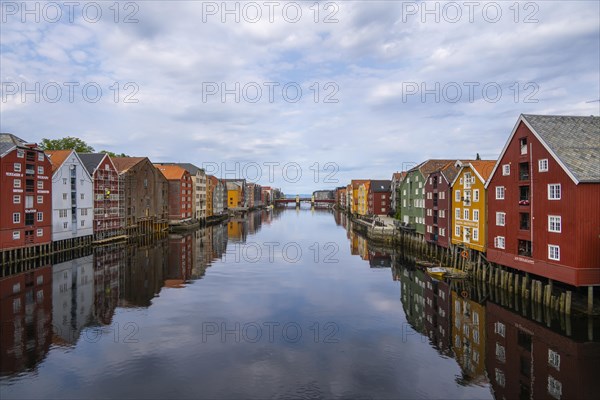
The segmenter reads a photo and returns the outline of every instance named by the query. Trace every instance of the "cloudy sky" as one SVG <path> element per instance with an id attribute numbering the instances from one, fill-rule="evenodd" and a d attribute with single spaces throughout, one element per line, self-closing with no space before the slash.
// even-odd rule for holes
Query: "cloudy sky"
<path id="1" fill-rule="evenodd" d="M 389 179 L 392 173 L 429 158 L 496 158 L 520 113 L 600 115 L 600 10 L 598 1 L 472 2 L 329 1 L 263 2 L 140 1 L 130 2 L 26 3 L 2 0 L 0 30 L 1 132 L 10 132 L 30 142 L 77 135 L 98 150 L 104 149 L 164 161 L 192 162 L 223 178 L 238 174 L 266 185 L 280 186 L 286 193 L 304 193 L 345 184 L 352 178 Z"/>

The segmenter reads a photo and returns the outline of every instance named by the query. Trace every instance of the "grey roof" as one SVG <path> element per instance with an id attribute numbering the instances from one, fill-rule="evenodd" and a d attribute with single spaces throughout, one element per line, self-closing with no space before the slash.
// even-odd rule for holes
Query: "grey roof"
<path id="1" fill-rule="evenodd" d="M 23 146 L 27 143 L 25 141 L 14 135 L 9 133 L 0 133 L 0 156 L 4 156 L 8 151 L 17 146 Z"/>
<path id="2" fill-rule="evenodd" d="M 391 180 L 371 180 L 370 187 L 374 193 L 382 192 L 389 192 L 391 189 Z"/>
<path id="3" fill-rule="evenodd" d="M 104 153 L 77 153 L 81 160 L 83 164 L 91 176 L 93 176 L 95 170 L 98 166 L 106 154 Z"/>
<path id="4" fill-rule="evenodd" d="M 527 115 L 523 114 L 523 118 L 533 129 L 575 178 L 578 182 L 600 182 L 600 116 L 589 116 Z"/>
<path id="5" fill-rule="evenodd" d="M 200 168 L 195 165 L 191 163 L 184 163 L 166 162 L 158 163 L 158 164 L 167 165 L 176 165 L 186 170 L 193 176 L 197 175 L 198 171 L 200 171 L 204 172 L 204 169 Z"/>

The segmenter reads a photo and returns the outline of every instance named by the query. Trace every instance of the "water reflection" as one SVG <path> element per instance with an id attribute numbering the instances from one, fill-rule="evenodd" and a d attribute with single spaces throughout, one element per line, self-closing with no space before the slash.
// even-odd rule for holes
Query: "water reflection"
<path id="1" fill-rule="evenodd" d="M 98 248 L 90 255 L 0 279 L 2 397 L 114 397 L 267 398 L 271 397 L 482 398 L 591 398 L 600 388 L 593 369 L 600 361 L 598 320 L 558 318 L 491 287 L 468 281 L 439 281 L 414 266 L 414 257 L 374 245 L 352 230 L 352 223 L 342 214 L 324 210 L 275 209 L 231 220 L 226 224 L 168 236 L 151 242 Z M 286 238 L 304 249 L 303 257 L 298 262 L 283 262 L 280 256 L 269 262 L 245 263 L 224 255 L 239 245 L 278 241 L 283 244 Z M 321 262 L 311 245 L 339 244 L 334 263 Z M 296 342 L 281 333 L 285 323 L 295 323 L 304 333 Z M 125 341 L 126 323 L 136 324 L 135 341 Z M 256 341 L 247 340 L 254 336 L 256 326 L 263 327 L 263 335 Z M 272 342 L 265 323 L 276 323 Z M 224 331 L 207 336 L 206 324 Z"/>

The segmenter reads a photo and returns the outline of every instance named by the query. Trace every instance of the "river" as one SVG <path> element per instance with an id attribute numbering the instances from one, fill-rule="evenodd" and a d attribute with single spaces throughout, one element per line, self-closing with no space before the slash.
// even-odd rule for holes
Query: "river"
<path id="1" fill-rule="evenodd" d="M 150 243 L 100 247 L 84 257 L 45 266 L 0 280 L 2 334 L 0 392 L 2 398 L 207 398 L 211 399 L 252 398 L 450 398 L 454 399 L 519 398 L 588 398 L 600 390 L 595 368 L 600 364 L 599 321 L 573 317 L 569 320 L 540 312 L 534 307 L 467 281 L 446 282 L 434 280 L 411 264 L 410 258 L 397 251 L 376 248 L 354 232 L 345 216 L 329 210 L 298 210 L 291 208 L 251 213 L 247 218 L 185 234 L 172 235 Z"/>

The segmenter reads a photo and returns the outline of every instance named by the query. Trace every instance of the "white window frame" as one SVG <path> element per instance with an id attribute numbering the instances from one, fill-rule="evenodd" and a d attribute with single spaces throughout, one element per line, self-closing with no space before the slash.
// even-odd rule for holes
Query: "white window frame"
<path id="1" fill-rule="evenodd" d="M 561 217 L 562 216 L 550 215 L 548 217 L 548 232 L 559 233 L 561 233 L 562 226 L 562 222 Z"/>
<path id="2" fill-rule="evenodd" d="M 478 222 L 479 220 L 479 211 L 478 209 L 474 209 L 473 212 L 473 221 L 474 221 Z"/>
<path id="3" fill-rule="evenodd" d="M 460 237 L 460 226 L 455 226 L 455 235 L 456 237 Z"/>
<path id="4" fill-rule="evenodd" d="M 21 223 L 21 214 L 19 213 L 13 213 L 12 219 L 13 223 L 13 224 L 17 224 Z"/>
<path id="5" fill-rule="evenodd" d="M 13 195 L 13 204 L 21 204 L 21 196 L 19 195 Z"/>
<path id="6" fill-rule="evenodd" d="M 43 175 L 44 173 L 44 167 L 42 166 L 38 166 L 37 168 L 37 172 L 39 175 Z"/>
<path id="7" fill-rule="evenodd" d="M 455 218 L 456 220 L 460 220 L 461 218 L 461 213 L 460 208 L 455 208 Z"/>
<path id="8" fill-rule="evenodd" d="M 463 211 L 463 219 L 467 221 L 470 220 L 470 210 L 467 208 L 466 207 Z"/>
<path id="9" fill-rule="evenodd" d="M 548 170 L 548 159 L 539 159 L 538 162 L 538 172 L 547 172 Z"/>
<path id="10" fill-rule="evenodd" d="M 477 241 L 479 241 L 478 228 L 473 228 L 472 236 L 472 240 Z"/>
<path id="11" fill-rule="evenodd" d="M 561 184 L 548 184 L 548 200 L 561 200 L 561 195 L 562 193 L 561 188 Z M 555 196 L 558 194 L 558 197 Z"/>
<path id="12" fill-rule="evenodd" d="M 560 354 L 552 349 L 548 349 L 548 364 L 553 367 L 558 371 L 560 371 Z"/>
<path id="13" fill-rule="evenodd" d="M 43 235 L 43 228 L 38 228 L 36 234 L 37 237 L 42 237 Z"/>
<path id="14" fill-rule="evenodd" d="M 460 190 L 456 190 L 455 193 L 455 201 L 459 202 L 460 200 L 461 202 Z"/>
<path id="15" fill-rule="evenodd" d="M 21 172 L 22 169 L 20 168 L 22 167 L 21 163 L 14 163 L 13 168 L 14 172 Z"/>
<path id="16" fill-rule="evenodd" d="M 496 226 L 505 226 L 506 222 L 506 213 L 502 212 L 496 212 Z"/>
<path id="17" fill-rule="evenodd" d="M 12 236 L 13 240 L 19 240 L 20 238 L 20 231 L 13 231 Z"/>
<path id="18" fill-rule="evenodd" d="M 17 149 L 17 158 L 24 158 L 25 154 L 24 150 L 22 149 Z"/>
<path id="19" fill-rule="evenodd" d="M 504 200 L 505 198 L 505 187 L 503 186 L 497 186 L 496 189 L 496 200 Z"/>
<path id="20" fill-rule="evenodd" d="M 560 261 L 560 246 L 551 244 L 548 244 L 548 258 L 549 260 Z"/>
<path id="21" fill-rule="evenodd" d="M 43 212 L 37 212 L 37 222 L 43 222 Z"/>
<path id="22" fill-rule="evenodd" d="M 479 189 L 474 189 L 473 192 L 473 201 L 475 202 L 479 202 L 480 198 L 479 193 Z"/>
<path id="23" fill-rule="evenodd" d="M 502 167 L 502 175 L 505 176 L 509 176 L 510 174 L 510 164 L 503 164 Z"/>
<path id="24" fill-rule="evenodd" d="M 13 183 L 13 187 L 16 188 L 21 188 L 21 180 L 19 179 L 14 179 Z"/>
<path id="25" fill-rule="evenodd" d="M 494 238 L 494 244 L 495 248 L 501 249 L 505 249 L 505 237 L 501 236 L 498 236 Z"/>

